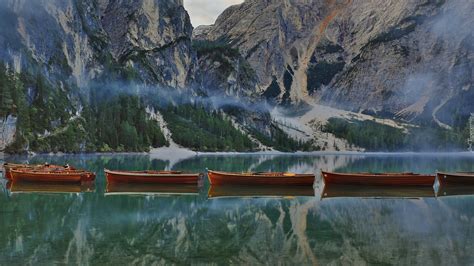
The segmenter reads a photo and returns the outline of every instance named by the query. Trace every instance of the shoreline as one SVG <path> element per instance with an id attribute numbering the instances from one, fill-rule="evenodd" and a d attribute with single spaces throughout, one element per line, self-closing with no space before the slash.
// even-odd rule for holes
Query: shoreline
<path id="1" fill-rule="evenodd" d="M 162 148 L 154 149 L 149 152 L 95 152 L 73 153 L 39 153 L 17 154 L 11 154 L 0 152 L 0 159 L 7 157 L 24 156 L 28 157 L 41 156 L 56 156 L 85 155 L 147 155 L 157 157 L 169 156 L 173 157 L 177 155 L 186 155 L 190 157 L 197 156 L 228 156 L 257 155 L 267 155 L 302 156 L 336 155 L 358 155 L 381 156 L 414 155 L 413 156 L 425 155 L 432 156 L 439 155 L 474 156 L 474 152 L 466 151 L 446 151 L 436 152 L 424 151 L 416 152 L 412 151 L 404 152 L 381 152 L 341 151 L 321 151 L 305 152 L 301 151 L 293 152 L 269 151 L 245 152 L 227 152 L 221 151 L 215 152 L 195 151 L 184 148 L 164 147 Z"/>

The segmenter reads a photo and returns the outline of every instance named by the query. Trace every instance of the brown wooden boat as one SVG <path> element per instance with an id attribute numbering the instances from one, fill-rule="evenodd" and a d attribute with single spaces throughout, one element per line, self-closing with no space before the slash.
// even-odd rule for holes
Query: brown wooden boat
<path id="1" fill-rule="evenodd" d="M 89 182 L 95 180 L 95 173 L 90 172 L 81 170 L 71 170 L 57 169 L 45 168 L 41 169 L 21 168 L 16 169 L 12 169 L 10 170 L 13 181 L 18 181 L 41 182 L 70 182 L 74 183 L 85 182 Z"/>
<path id="2" fill-rule="evenodd" d="M 470 185 L 474 185 L 474 172 L 464 172 L 450 173 L 446 173 L 438 172 L 437 175 L 438 180 L 440 184 L 440 185 L 457 184 Z"/>
<path id="3" fill-rule="evenodd" d="M 360 185 L 382 185 L 405 186 L 434 186 L 435 176 L 433 175 L 429 175 L 410 173 L 338 173 L 326 172 L 322 171 L 322 175 L 325 185 L 332 184 Z"/>
<path id="4" fill-rule="evenodd" d="M 233 185 L 221 185 L 219 186 L 211 186 L 208 192 L 208 198 L 275 198 L 290 198 L 302 196 L 309 197 L 314 197 L 314 190 L 312 186 L 285 186 L 277 185 L 255 186 Z"/>
<path id="5" fill-rule="evenodd" d="M 304 186 L 313 186 L 315 178 L 315 174 L 299 174 L 278 172 L 244 173 L 234 173 L 215 171 L 208 170 L 208 177 L 211 184 L 212 185 L 238 184 L 243 185 L 281 185 Z"/>
<path id="6" fill-rule="evenodd" d="M 75 170 L 74 168 L 68 165 L 63 166 L 48 164 L 49 163 L 41 164 L 24 164 L 8 163 L 4 163 L 3 168 L 3 176 L 7 179 L 12 179 L 11 172 L 12 169 L 32 169 L 41 170 L 48 169 L 67 170 Z"/>
<path id="7" fill-rule="evenodd" d="M 379 199 L 388 198 L 420 198 L 435 197 L 435 192 L 432 187 L 424 186 L 378 186 L 373 186 L 347 185 L 341 184 L 330 184 L 325 186 L 321 196 L 322 199 L 327 198 L 338 198 L 342 197 L 357 198 L 381 198 Z"/>
<path id="8" fill-rule="evenodd" d="M 200 189 L 194 184 L 171 184 L 149 183 L 124 183 L 108 182 L 106 189 L 106 195 L 153 195 L 165 196 L 172 195 L 198 195 Z"/>
<path id="9" fill-rule="evenodd" d="M 11 181 L 10 189 L 11 193 L 56 193 L 75 193 L 92 192 L 95 190 L 95 186 L 94 182 L 71 183 L 69 182 L 35 182 L 15 181 Z"/>
<path id="10" fill-rule="evenodd" d="M 151 170 L 141 171 L 113 171 L 106 169 L 104 169 L 106 176 L 107 182 L 128 183 L 151 183 L 174 184 L 196 184 L 197 186 L 201 174 L 191 173 L 184 173 L 180 171 L 155 171 Z"/>

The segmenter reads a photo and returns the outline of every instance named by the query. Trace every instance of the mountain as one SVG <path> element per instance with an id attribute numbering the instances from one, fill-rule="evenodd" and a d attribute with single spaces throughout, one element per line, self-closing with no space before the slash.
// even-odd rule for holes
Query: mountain
<path id="1" fill-rule="evenodd" d="M 109 150 L 111 145 L 113 150 L 140 150 L 154 142 L 157 126 L 142 121 L 146 115 L 144 107 L 137 106 L 133 100 L 113 100 L 110 93 L 117 89 L 129 93 L 131 82 L 164 88 L 187 90 L 192 82 L 196 65 L 195 54 L 192 50 L 191 43 L 192 26 L 182 1 L 120 1 L 96 0 L 84 1 L 21 1 L 9 0 L 0 2 L 0 56 L 3 66 L 2 115 L 10 122 L 18 117 L 18 123 L 3 123 L 4 141 L 3 148 L 9 145 L 12 151 L 30 150 L 43 152 L 54 151 L 80 151 Z M 110 107 L 116 105 L 121 109 L 135 105 L 136 112 L 130 109 L 120 115 Z M 130 137 L 139 144 L 122 145 L 124 140 Z M 103 98 L 111 101 L 107 106 Z M 108 131 L 107 127 L 116 128 Z"/>
<path id="2" fill-rule="evenodd" d="M 296 0 L 247 0 L 243 4 L 230 7 L 220 15 L 214 25 L 198 28 L 194 37 L 216 42 L 224 42 L 237 49 L 255 71 L 258 78 L 259 93 L 268 98 L 276 99 L 280 104 L 316 103 L 352 111 L 407 121 L 435 121 L 440 127 L 451 128 L 460 120 L 465 121 L 470 112 L 474 112 L 473 68 L 474 64 L 474 31 L 471 26 L 474 22 L 474 2 L 467 0 L 453 1 L 435 0 L 403 1 L 362 0 L 316 1 Z"/>
<path id="3" fill-rule="evenodd" d="M 306 150 L 409 150 L 461 148 L 467 139 L 466 120 L 474 110 L 473 79 L 472 2 L 467 0 L 453 1 L 365 1 L 249 0 L 225 10 L 213 25 L 193 28 L 182 0 L 102 0 L 30 1 L 4 0 L 0 5 L 0 150 L 14 153 L 27 151 L 44 152 L 145 151 L 151 148 L 175 144 L 196 150 L 215 151 L 249 151 L 272 149 L 287 151 Z"/>
<path id="4" fill-rule="evenodd" d="M 0 36 L 1 56 L 4 62 L 13 66 L 17 73 L 36 64 L 42 71 L 53 79 L 71 81 L 82 87 L 105 71 L 113 64 L 125 68 L 132 68 L 144 82 L 164 84 L 173 87 L 186 88 L 191 78 L 194 60 L 190 45 L 192 29 L 187 12 L 183 8 L 182 1 L 123 1 L 95 0 L 77 1 L 73 0 L 61 1 L 22 1 L 9 0 L 1 2 L 2 28 Z"/>

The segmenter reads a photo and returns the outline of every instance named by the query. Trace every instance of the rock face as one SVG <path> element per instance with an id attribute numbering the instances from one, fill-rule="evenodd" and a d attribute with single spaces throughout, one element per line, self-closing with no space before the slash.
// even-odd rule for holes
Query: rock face
<path id="1" fill-rule="evenodd" d="M 14 141 L 14 137 L 15 135 L 17 118 L 13 116 L 9 115 L 7 118 L 0 120 L 0 150 L 4 150 L 6 146 L 10 144 Z"/>
<path id="2" fill-rule="evenodd" d="M 194 46 L 197 51 L 198 64 L 199 68 L 199 74 L 196 78 L 196 82 L 199 88 L 201 88 L 210 96 L 215 96 L 220 97 L 224 96 L 229 96 L 242 101 L 258 101 L 260 97 L 258 93 L 259 86 L 258 78 L 254 70 L 245 58 L 241 56 L 238 50 L 221 43 L 211 43 L 195 41 Z"/>
<path id="3" fill-rule="evenodd" d="M 110 43 L 109 47 L 114 58 L 120 62 L 133 66 L 145 80 L 178 88 L 184 88 L 192 78 L 192 69 L 195 62 L 191 48 L 191 37 L 193 29 L 186 11 L 181 0 L 171 1 L 160 1 L 152 0 L 130 1 L 123 0 L 119 1 L 110 1 L 103 12 L 101 21 L 105 31 L 109 37 Z"/>
<path id="4" fill-rule="evenodd" d="M 111 0 L 61 1 L 57 0 L 23 1 L 7 0 L 0 3 L 1 20 L 2 26 L 0 30 L 0 58 L 14 68 L 17 72 L 33 67 L 38 67 L 53 80 L 69 81 L 83 88 L 91 80 L 112 67 L 121 67 L 127 69 L 146 83 L 158 84 L 178 88 L 185 88 L 192 79 L 195 60 L 191 51 L 191 41 L 192 27 L 181 0 L 165 1 L 151 0 L 129 1 Z"/>
<path id="5" fill-rule="evenodd" d="M 468 0 L 452 1 L 420 1 L 345 0 L 323 1 L 289 0 L 247 0 L 243 4 L 229 8 L 221 14 L 213 26 L 202 30 L 195 36 L 213 41 L 224 41 L 237 48 L 255 71 L 259 82 L 259 93 L 268 98 L 273 98 L 284 104 L 294 104 L 300 102 L 315 102 L 355 111 L 359 111 L 407 120 L 422 119 L 432 120 L 445 128 L 453 125 L 458 116 L 466 116 L 474 110 L 473 74 L 474 54 L 473 44 L 474 2 Z"/>
<path id="6" fill-rule="evenodd" d="M 242 54 L 254 68 L 259 78 L 265 96 L 278 98 L 281 103 L 294 103 L 308 98 L 308 92 L 306 88 L 306 71 L 316 47 L 321 42 L 325 35 L 326 29 L 331 21 L 338 14 L 350 3 L 346 2 L 306 1 L 301 0 L 291 1 L 265 1 L 251 0 L 237 6 L 232 6 L 220 15 L 212 29 L 208 31 L 207 37 L 211 40 L 225 40 L 240 50 Z"/>
<path id="7" fill-rule="evenodd" d="M 470 0 L 447 1 L 441 0 L 403 0 L 397 1 L 369 0 L 246 0 L 243 4 L 230 7 L 221 14 L 214 25 L 198 27 L 194 32 L 182 0 L 44 0 L 32 1 L 0 0 L 0 61 L 18 73 L 27 73 L 25 92 L 27 104 L 53 102 L 47 95 L 61 99 L 64 104 L 47 106 L 52 112 L 42 112 L 45 128 L 35 127 L 31 135 L 40 135 L 55 128 L 67 128 L 70 121 L 81 116 L 95 88 L 111 83 L 126 81 L 142 83 L 153 89 L 165 88 L 178 91 L 177 95 L 210 97 L 212 102 L 224 102 L 219 107 L 235 118 L 239 126 L 247 126 L 268 136 L 275 127 L 266 108 L 260 108 L 265 101 L 295 108 L 288 108 L 290 116 L 312 109 L 315 116 L 307 121 L 317 121 L 316 105 L 325 105 L 366 114 L 417 122 L 433 122 L 444 128 L 459 127 L 474 110 L 474 15 L 474 2 Z M 6 112 L 22 120 L 12 105 Z M 227 105 L 221 95 L 236 97 Z M 4 139 L 3 143 L 11 142 L 12 127 L 8 127 L 8 141 Z M 235 112 L 242 106 L 251 106 L 243 112 Z M 43 93 L 39 87 L 43 87 L 52 93 Z"/>
<path id="8" fill-rule="evenodd" d="M 201 26 L 197 26 L 193 31 L 193 40 L 206 40 L 209 33 L 213 28 L 213 25 L 199 25 Z"/>
<path id="9" fill-rule="evenodd" d="M 27 123 L 20 125 L 15 122 L 6 129 L 6 122 L 1 123 L 4 129 L 0 141 L 0 149 L 16 152 L 37 148 L 70 128 L 80 129 L 81 135 L 70 139 L 82 151 L 86 150 L 87 132 L 82 125 L 92 119 L 82 112 L 88 108 L 92 100 L 102 99 L 97 94 L 100 88 L 119 87 L 124 82 L 133 81 L 155 90 L 170 88 L 182 92 L 193 87 L 197 63 L 196 54 L 191 47 L 192 26 L 182 0 L 141 0 L 137 1 L 123 0 L 51 0 L 28 1 L 6 0 L 0 2 L 0 63 L 23 78 L 26 107 L 19 114 L 15 106 L 7 106 L 5 113 L 18 117 L 18 121 L 29 121 L 29 115 L 34 126 L 29 127 Z M 44 151 L 54 150 L 58 142 L 54 140 L 52 145 L 46 144 Z M 7 117 L 1 117 L 2 120 L 7 121 Z M 122 86 L 125 91 L 130 87 Z"/>

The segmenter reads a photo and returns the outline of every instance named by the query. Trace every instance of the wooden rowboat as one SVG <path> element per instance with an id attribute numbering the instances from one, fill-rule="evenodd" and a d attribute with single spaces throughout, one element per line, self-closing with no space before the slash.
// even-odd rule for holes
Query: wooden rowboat
<path id="1" fill-rule="evenodd" d="M 435 192 L 432 187 L 422 186 L 371 186 L 349 185 L 334 184 L 330 184 L 325 186 L 321 197 L 322 199 L 329 198 L 338 198 L 342 197 L 357 198 L 376 198 L 380 199 L 387 198 L 420 198 L 435 197 Z"/>
<path id="2" fill-rule="evenodd" d="M 208 170 L 208 177 L 211 184 L 212 185 L 238 184 L 243 185 L 280 185 L 303 186 L 313 186 L 315 178 L 315 174 L 305 174 L 283 173 L 278 172 L 278 173 L 265 172 L 259 173 L 234 173 L 214 171 Z"/>
<path id="3" fill-rule="evenodd" d="M 208 192 L 208 198 L 290 198 L 302 196 L 307 197 L 314 197 L 314 191 L 313 187 L 309 186 L 285 186 L 277 185 L 255 186 L 233 185 L 232 186 L 226 185 L 220 186 L 211 186 Z"/>
<path id="4" fill-rule="evenodd" d="M 453 184 L 474 185 L 474 172 L 468 172 L 448 173 L 444 173 L 438 172 L 437 175 L 438 180 L 441 185 Z"/>
<path id="5" fill-rule="evenodd" d="M 39 182 L 70 182 L 74 183 L 87 182 L 95 180 L 95 173 L 79 170 L 72 170 L 52 169 L 46 168 L 42 169 L 18 168 L 20 169 L 12 169 L 10 170 L 13 182 L 14 181 Z"/>
<path id="6" fill-rule="evenodd" d="M 201 174 L 188 173 L 184 173 L 180 171 L 113 171 L 106 169 L 104 169 L 106 176 L 107 182 L 126 183 L 150 183 L 173 184 L 198 184 Z"/>
<path id="7" fill-rule="evenodd" d="M 38 164 L 34 165 L 28 164 L 5 163 L 4 162 L 3 169 L 3 175 L 6 179 L 10 180 L 12 179 L 11 174 L 11 170 L 14 169 L 42 169 L 48 168 L 55 169 L 74 169 L 68 166 L 64 166 L 52 165 L 47 163 L 43 164 Z"/>
<path id="8" fill-rule="evenodd" d="M 400 186 L 433 186 L 435 181 L 435 175 L 427 175 L 411 173 L 342 173 L 338 173 L 326 172 L 322 171 L 322 176 L 325 184 L 335 184 L 358 185 L 385 185 Z"/>

